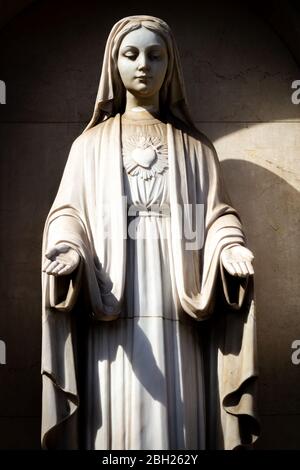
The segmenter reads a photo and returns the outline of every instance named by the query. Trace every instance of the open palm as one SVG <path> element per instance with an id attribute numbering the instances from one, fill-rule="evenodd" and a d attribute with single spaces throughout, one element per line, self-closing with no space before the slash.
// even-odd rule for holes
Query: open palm
<path id="1" fill-rule="evenodd" d="M 235 245 L 227 248 L 224 248 L 221 254 L 221 260 L 224 267 L 232 276 L 246 277 L 249 275 L 253 275 L 254 271 L 252 263 L 254 257 L 251 251 L 247 248 L 243 246 L 239 245 Z"/>
<path id="2" fill-rule="evenodd" d="M 76 250 L 68 245 L 64 243 L 60 243 L 49 249 L 45 255 L 45 261 L 43 267 L 43 271 L 50 275 L 66 275 L 71 273 L 75 270 L 78 265 L 80 261 L 80 256 Z"/>

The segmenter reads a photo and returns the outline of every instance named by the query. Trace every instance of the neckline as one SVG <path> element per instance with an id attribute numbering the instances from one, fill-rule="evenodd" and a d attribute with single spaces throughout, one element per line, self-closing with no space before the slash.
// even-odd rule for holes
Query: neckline
<path id="1" fill-rule="evenodd" d="M 157 124 L 161 123 L 162 125 L 162 121 L 157 117 L 159 116 L 151 115 L 148 111 L 144 110 L 140 110 L 142 111 L 128 111 L 125 113 L 121 115 L 121 121 L 125 123 L 146 124 Z"/>

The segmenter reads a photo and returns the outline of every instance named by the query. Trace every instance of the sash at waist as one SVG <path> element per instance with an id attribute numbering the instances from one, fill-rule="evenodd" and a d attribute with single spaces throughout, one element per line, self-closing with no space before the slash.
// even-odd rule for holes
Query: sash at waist
<path id="1" fill-rule="evenodd" d="M 128 207 L 128 217 L 138 217 L 143 216 L 150 217 L 148 216 L 161 217 L 170 217 L 170 207 L 167 205 L 153 205 L 148 207 L 141 205 L 132 205 Z"/>

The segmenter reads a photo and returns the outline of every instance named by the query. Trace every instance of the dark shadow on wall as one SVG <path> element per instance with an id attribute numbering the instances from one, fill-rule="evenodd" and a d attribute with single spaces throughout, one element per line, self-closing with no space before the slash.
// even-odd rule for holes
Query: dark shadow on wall
<path id="1" fill-rule="evenodd" d="M 33 1 L 38 1 L 36 0 L 0 0 L 0 9 L 1 13 L 0 24 L 0 28 L 4 27 L 4 26 L 12 20 L 19 14 L 23 11 L 30 6 Z"/>
<path id="2" fill-rule="evenodd" d="M 143 13 L 159 16 L 165 19 L 173 29 L 180 51 L 187 89 L 195 121 L 212 122 L 254 122 L 289 119 L 300 119 L 300 108 L 291 103 L 291 83 L 299 77 L 299 67 L 282 41 L 256 9 L 247 4 L 233 0 L 226 2 L 195 2 L 186 4 L 186 8 L 174 5 L 170 8 L 166 2 L 143 7 Z M 109 4 L 93 0 L 84 2 L 67 0 L 44 0 L 34 2 L 0 30 L 1 80 L 6 81 L 7 95 L 7 105 L 0 107 L 0 122 L 82 123 L 82 130 L 92 114 L 101 68 L 105 42 L 112 25 L 123 16 L 142 13 L 140 3 L 136 2 L 111 9 Z"/>
<path id="3" fill-rule="evenodd" d="M 248 2 L 249 6 L 258 16 L 262 18 L 272 27 L 289 49 L 299 66 L 300 63 L 300 54 L 298 46 L 300 39 L 300 34 L 298 26 L 300 15 L 300 8 L 297 0 L 252 0 Z M 19 14 L 26 9 L 31 6 L 32 3 L 39 0 L 0 0 L 0 9 L 1 13 L 0 28 L 2 28 Z"/>
<path id="4" fill-rule="evenodd" d="M 300 394 L 299 371 L 291 361 L 291 343 L 300 337 L 299 306 L 299 275 L 300 255 L 299 245 L 300 213 L 300 194 L 296 189 L 272 172 L 258 165 L 243 160 L 226 160 L 221 163 L 224 176 L 234 205 L 240 212 L 248 239 L 248 243 L 255 256 L 255 286 L 257 310 L 258 336 L 258 349 L 260 376 L 259 391 L 259 407 L 262 414 L 262 435 L 255 447 L 260 449 L 299 448 L 298 428 L 299 422 L 296 418 L 300 411 Z M 280 420 L 280 439 L 274 429 Z"/>

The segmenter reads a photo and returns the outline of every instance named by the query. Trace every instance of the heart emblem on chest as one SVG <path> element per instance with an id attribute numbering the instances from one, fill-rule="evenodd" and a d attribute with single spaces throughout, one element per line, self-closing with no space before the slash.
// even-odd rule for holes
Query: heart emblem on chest
<path id="1" fill-rule="evenodd" d="M 140 166 L 144 168 L 149 168 L 156 158 L 156 153 L 152 146 L 150 146 L 144 149 L 142 148 L 137 148 L 132 151 L 131 154 L 131 158 Z"/>

